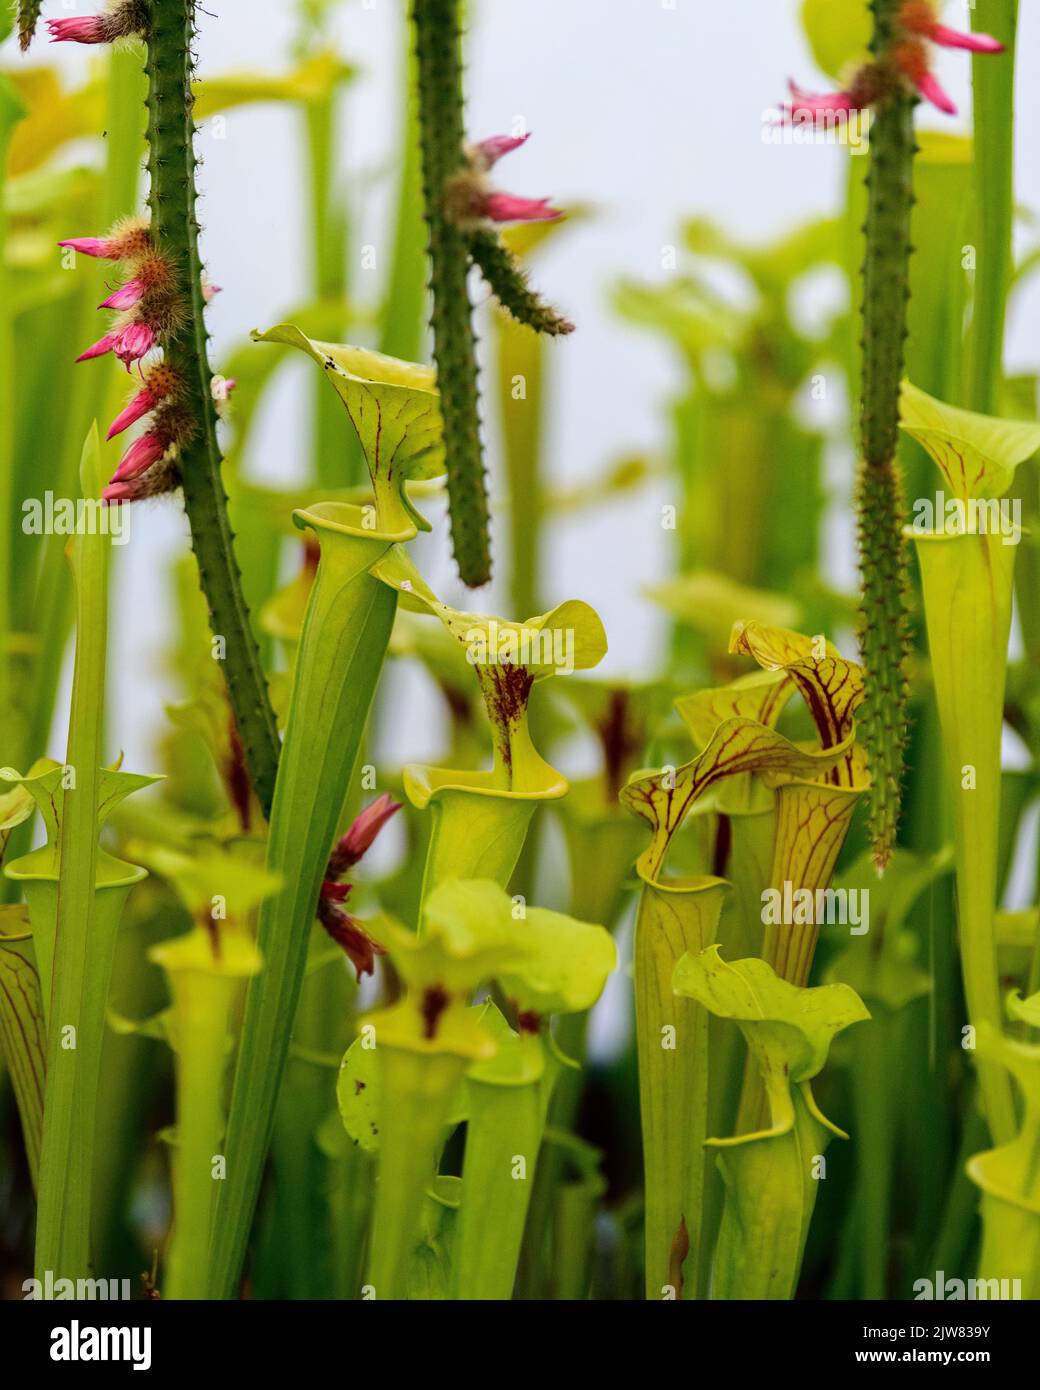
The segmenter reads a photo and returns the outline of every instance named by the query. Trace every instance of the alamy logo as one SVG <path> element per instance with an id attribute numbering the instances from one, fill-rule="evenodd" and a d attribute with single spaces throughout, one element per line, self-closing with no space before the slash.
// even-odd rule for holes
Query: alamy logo
<path id="1" fill-rule="evenodd" d="M 102 1301 L 129 1300 L 131 1296 L 131 1281 L 127 1279 L 55 1278 L 52 1270 L 45 1270 L 43 1279 L 31 1278 L 24 1280 L 22 1286 L 26 1301 L 39 1300 L 57 1300 Z"/>
<path id="2" fill-rule="evenodd" d="M 151 1366 L 151 1327 L 96 1327 L 85 1325 L 74 1319 L 69 1326 L 59 1326 L 52 1329 L 50 1355 L 51 1361 L 74 1361 L 93 1362 L 124 1361 L 131 1362 L 133 1370 L 148 1370 Z"/>
<path id="3" fill-rule="evenodd" d="M 915 1301 L 1001 1301 L 1022 1300 L 1022 1285 L 1020 1279 L 948 1279 L 942 1270 L 936 1272 L 934 1280 L 927 1278 L 917 1279 L 913 1285 Z"/>
<path id="4" fill-rule="evenodd" d="M 492 618 L 485 627 L 476 627 L 468 630 L 465 635 L 467 661 L 472 665 L 489 665 L 550 666 L 562 674 L 571 674 L 574 669 L 574 632 L 568 628 L 542 628 L 502 626 Z"/>
<path id="5" fill-rule="evenodd" d="M 1017 498 L 970 498 L 948 497 L 940 490 L 932 497 L 917 498 L 914 504 L 911 528 L 915 533 L 936 533 L 948 535 L 991 535 L 1000 537 L 1004 545 L 1018 545 L 1022 535 L 1021 512 L 1021 500 Z"/>
<path id="6" fill-rule="evenodd" d="M 127 509 L 118 503 L 107 503 L 98 498 L 77 498 L 56 497 L 49 489 L 41 498 L 26 498 L 22 504 L 22 532 L 27 535 L 106 535 L 111 537 L 113 544 L 122 545 L 129 539 L 126 523 Z"/>
<path id="7" fill-rule="evenodd" d="M 869 890 L 795 888 L 791 881 L 784 881 L 782 887 L 763 890 L 761 919 L 764 925 L 847 925 L 851 935 L 863 935 L 869 931 Z"/>

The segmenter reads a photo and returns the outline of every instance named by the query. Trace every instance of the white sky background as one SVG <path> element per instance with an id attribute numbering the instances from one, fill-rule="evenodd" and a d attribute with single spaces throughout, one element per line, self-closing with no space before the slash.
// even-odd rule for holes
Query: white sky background
<path id="1" fill-rule="evenodd" d="M 762 139 L 762 113 L 783 99 L 788 75 L 810 88 L 830 85 L 816 70 L 800 33 L 796 0 L 485 0 L 473 4 L 468 76 L 468 130 L 474 138 L 507 130 L 519 114 L 533 133 L 530 142 L 496 169 L 497 182 L 510 191 L 596 205 L 597 215 L 567 230 L 536 262 L 537 284 L 572 315 L 580 331 L 551 349 L 553 407 L 546 440 L 549 469 L 559 484 L 586 478 L 629 449 L 661 450 L 668 442 L 667 404 L 682 378 L 664 343 L 612 315 L 610 289 L 620 276 L 662 281 L 661 254 L 688 215 L 708 215 L 746 239 L 769 241 L 799 222 L 832 210 L 841 198 L 844 155 L 832 147 L 766 145 Z M 269 326 L 306 293 L 306 248 L 298 121 L 291 112 L 268 105 L 229 112 L 224 142 L 201 137 L 204 251 L 212 278 L 224 288 L 210 310 L 215 363 L 254 326 Z M 553 602 L 574 596 L 591 600 L 604 617 L 611 649 L 603 670 L 631 674 L 654 664 L 662 620 L 639 591 L 669 568 L 668 539 L 657 521 L 664 492 L 647 490 L 560 528 L 544 590 Z M 120 560 L 112 658 L 114 724 L 131 768 L 150 769 L 163 703 L 177 693 L 159 668 L 168 630 L 167 561 L 185 543 L 186 529 L 180 510 L 168 503 L 140 510 Z M 354 179 L 386 167 L 398 148 L 403 0 L 351 0 L 336 19 L 341 53 L 363 72 L 345 99 L 344 176 Z M 200 77 L 246 68 L 274 71 L 287 67 L 296 18 L 290 0 L 205 0 Z M 1018 193 L 1021 203 L 1040 207 L 1040 95 L 1035 56 L 1040 50 L 1040 2 L 1022 0 L 1018 95 Z M 310 364 L 302 362 L 264 411 L 255 468 L 266 477 L 298 477 L 307 430 L 299 387 Z M 1040 361 L 1040 288 L 1034 285 L 1010 326 L 1009 363 L 1021 369 Z M 372 187 L 354 234 L 354 255 L 365 242 L 386 250 L 386 195 Z M 970 108 L 969 57 L 942 53 L 938 73 L 963 111 Z M 443 562 L 430 566 L 430 578 L 448 602 L 460 603 L 442 529 Z M 833 570 L 851 574 L 850 529 L 841 526 Z M 84 64 L 88 54 L 66 45 L 46 51 L 72 70 Z M 436 752 L 416 730 L 416 745 L 395 748 L 405 759 Z M 495 585 L 478 599 L 479 606 L 496 610 L 502 593 Z M 948 22 L 968 27 L 961 4 L 949 5 Z M 954 130 L 960 123 L 928 115 L 925 120 Z M 76 12 L 50 0 L 44 14 Z M 847 489 L 848 468 L 838 467 L 834 481 Z M 6 63 L 21 61 L 8 45 Z"/>

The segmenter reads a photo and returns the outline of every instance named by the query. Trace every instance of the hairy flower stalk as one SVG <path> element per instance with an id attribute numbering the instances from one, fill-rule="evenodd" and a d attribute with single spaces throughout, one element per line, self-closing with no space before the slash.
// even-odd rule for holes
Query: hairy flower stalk
<path id="1" fill-rule="evenodd" d="M 521 220 L 548 220 L 561 215 L 544 199 L 531 199 L 500 192 L 488 185 L 486 173 L 498 159 L 522 143 L 526 136 L 493 137 L 473 146 L 465 146 L 461 50 L 460 0 L 413 0 L 412 17 L 416 45 L 425 220 L 428 228 L 434 350 L 444 418 L 452 540 L 460 576 L 469 587 L 479 587 L 491 577 L 488 499 L 480 436 L 478 373 L 470 296 L 467 281 L 471 258 L 479 264 L 493 291 L 511 313 L 540 331 L 559 334 L 570 331 L 570 325 L 530 292 L 521 269 L 493 232 L 494 223 Z"/>
<path id="2" fill-rule="evenodd" d="M 128 369 L 161 346 L 164 358 L 160 367 L 140 368 L 144 388 L 112 424 L 109 437 L 149 413 L 148 431 L 130 446 L 104 495 L 109 502 L 129 501 L 182 488 L 213 632 L 224 643 L 225 673 L 246 762 L 264 813 L 270 812 L 279 747 L 276 725 L 241 586 L 223 486 L 203 310 L 214 289 L 205 284 L 198 252 L 192 107 L 192 55 L 195 6 L 192 0 L 160 5 L 153 0 L 128 0 L 91 19 L 50 22 L 53 39 L 95 44 L 130 35 L 143 36 L 147 45 L 149 206 L 152 220 L 124 222 L 105 237 L 72 238 L 61 243 L 83 254 L 122 262 L 128 277 L 100 306 L 120 312 L 112 329 L 76 359 L 81 362 L 113 352 Z"/>
<path id="3" fill-rule="evenodd" d="M 488 582 L 491 572 L 488 499 L 480 436 L 478 377 L 468 284 L 469 255 L 465 234 L 447 215 L 445 199 L 448 180 L 465 164 L 459 0 L 414 0 L 412 11 L 418 66 L 419 113 L 425 211 L 428 232 L 434 351 L 445 426 L 452 542 L 461 579 L 472 588 Z"/>
<path id="4" fill-rule="evenodd" d="M 863 282 L 862 378 L 860 404 L 860 463 L 857 484 L 857 509 L 862 593 L 859 632 L 866 674 L 866 693 L 861 724 L 872 780 L 870 829 L 876 865 L 883 871 L 895 842 L 901 801 L 908 698 L 906 664 L 910 651 L 902 486 L 897 460 L 899 401 L 907 327 L 915 143 L 913 114 L 918 95 L 950 115 L 956 108 L 931 71 L 927 43 L 993 53 L 1003 46 L 984 35 L 959 33 L 940 24 L 930 0 L 870 0 L 873 17 L 872 61 L 857 71 L 844 92 L 814 97 L 793 87 L 789 115 L 817 115 L 873 107 L 867 180 L 868 201 Z"/>

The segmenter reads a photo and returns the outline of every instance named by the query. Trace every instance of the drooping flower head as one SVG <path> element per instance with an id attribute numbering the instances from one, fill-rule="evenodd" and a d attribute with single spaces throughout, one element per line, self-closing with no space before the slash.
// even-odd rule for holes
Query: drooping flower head
<path id="1" fill-rule="evenodd" d="M 345 874 L 363 858 L 382 829 L 402 806 L 385 792 L 362 811 L 333 848 L 319 895 L 316 915 L 332 939 L 340 945 L 355 967 L 358 979 L 373 972 L 375 955 L 384 954 L 384 948 L 370 938 L 361 922 L 343 908 L 351 889 L 351 884 L 342 881 Z"/>
<path id="2" fill-rule="evenodd" d="M 825 94 L 809 94 L 790 82 L 791 100 L 784 108 L 785 118 L 822 117 L 835 112 L 850 113 L 872 106 L 892 90 L 894 84 L 909 85 L 923 98 L 947 114 L 956 114 L 956 106 L 940 84 L 931 68 L 928 44 L 986 54 L 998 54 L 1005 46 L 990 35 L 958 31 L 940 23 L 933 0 L 905 0 L 898 12 L 893 40 L 887 51 L 878 55 L 877 59 L 860 67 L 843 90 Z"/>
<path id="3" fill-rule="evenodd" d="M 466 147 L 466 165 L 449 180 L 446 189 L 447 212 L 453 222 L 464 229 L 472 230 L 488 223 L 553 220 L 563 215 L 561 211 L 553 207 L 548 198 L 531 198 L 502 192 L 492 186 L 486 175 L 500 158 L 523 145 L 530 136 L 526 133 L 518 136 L 494 136 Z"/>
<path id="4" fill-rule="evenodd" d="M 96 15 L 61 19 L 53 19 L 46 21 L 52 42 L 73 42 L 90 45 L 113 42 L 119 39 L 143 34 L 147 31 L 148 17 L 147 7 L 143 0 L 114 0 L 104 11 Z"/>

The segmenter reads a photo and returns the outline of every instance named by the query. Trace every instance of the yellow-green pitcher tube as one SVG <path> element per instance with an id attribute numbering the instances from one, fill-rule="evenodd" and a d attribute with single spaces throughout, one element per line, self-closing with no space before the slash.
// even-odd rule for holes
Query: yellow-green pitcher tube
<path id="1" fill-rule="evenodd" d="M 372 1229 L 371 1252 L 366 1294 L 380 1301 L 405 1299 L 408 1269 L 415 1247 L 425 1190 L 433 1180 L 445 1124 L 453 1094 L 461 1082 L 468 1058 L 449 1051 L 425 1051 L 379 1042 L 384 1102 L 380 1112 L 380 1162 Z"/>
<path id="2" fill-rule="evenodd" d="M 703 1194 L 707 1176 L 703 1144 L 708 1135 L 708 1013 L 698 1002 L 674 995 L 671 982 L 677 962 L 686 953 L 698 954 L 715 940 L 727 882 L 709 877 L 662 882 L 643 876 L 635 930 L 634 966 L 636 1026 L 645 1178 L 646 1297 L 651 1300 L 704 1296 L 710 1257 L 702 1239 Z"/>
<path id="3" fill-rule="evenodd" d="M 217 952 L 202 928 L 153 947 L 148 956 L 166 971 L 172 1000 L 172 1039 L 175 1049 L 176 1091 L 176 1129 L 173 1156 L 173 1224 L 162 1286 L 164 1298 L 176 1300 L 205 1298 L 212 1216 L 222 1175 L 220 1150 L 224 1128 L 224 1084 L 232 1015 L 244 981 L 260 968 L 260 957 L 251 940 L 243 934 L 223 932 Z"/>
<path id="4" fill-rule="evenodd" d="M 490 774 L 458 772 L 445 769 L 410 767 L 405 771 L 405 791 L 414 805 L 431 812 L 431 825 L 422 888 L 422 901 L 448 878 L 486 878 L 506 887 L 518 861 L 535 811 L 543 801 L 563 795 L 568 785 L 562 777 L 545 790 L 520 793 L 503 790 L 490 785 Z"/>
<path id="5" fill-rule="evenodd" d="M 960 951 L 969 1022 L 976 1028 L 983 1022 L 999 1030 L 1002 1012 L 994 932 L 1001 773 L 1001 738 L 1016 545 L 1004 544 L 1001 535 L 913 533 L 921 574 L 932 674 L 942 730 L 953 815 Z M 984 1111 L 995 1143 L 1007 1142 L 1016 1133 L 1015 1107 L 1010 1078 L 1003 1069 L 980 1057 L 978 1067 Z"/>
<path id="6" fill-rule="evenodd" d="M 282 877 L 285 887 L 261 905 L 257 941 L 265 966 L 249 987 L 227 1131 L 227 1178 L 222 1185 L 212 1255 L 210 1297 L 233 1297 L 242 1266 L 306 963 L 307 946 L 322 878 L 334 840 L 344 796 L 352 778 L 373 696 L 381 671 L 397 604 L 397 593 L 370 575 L 370 568 L 397 542 L 409 539 L 413 533 L 383 534 L 366 525 L 372 511 L 345 503 L 323 503 L 293 514 L 298 527 L 316 532 L 321 552 L 301 635 L 284 744 L 278 771 L 267 852 L 267 867 Z"/>

